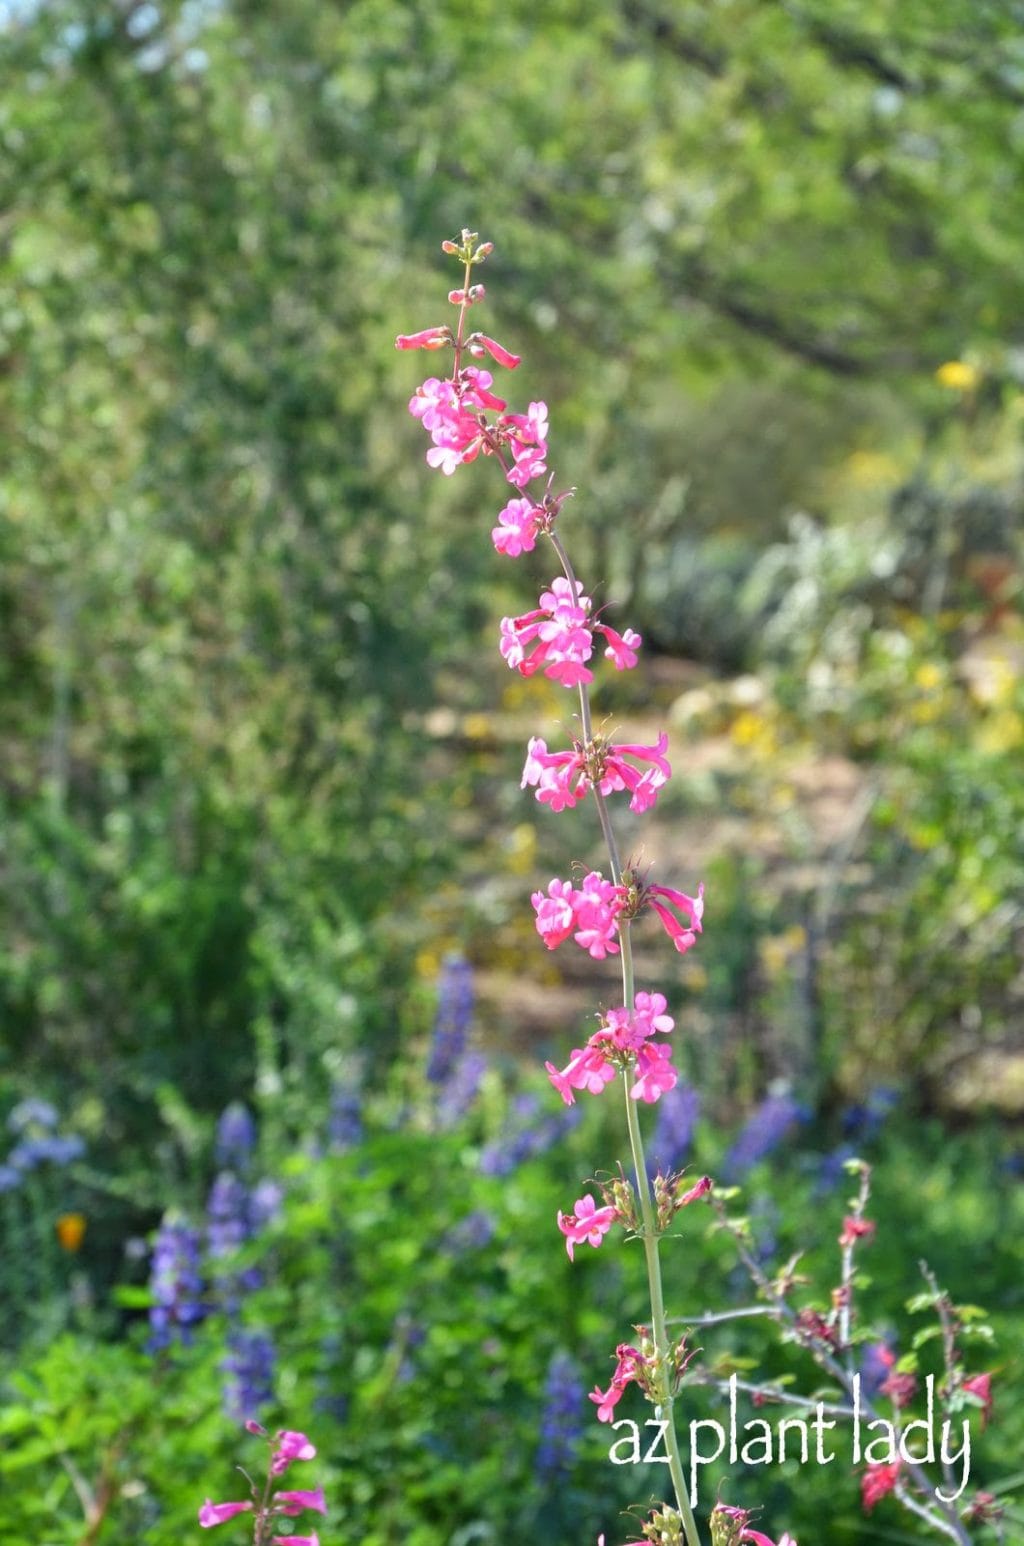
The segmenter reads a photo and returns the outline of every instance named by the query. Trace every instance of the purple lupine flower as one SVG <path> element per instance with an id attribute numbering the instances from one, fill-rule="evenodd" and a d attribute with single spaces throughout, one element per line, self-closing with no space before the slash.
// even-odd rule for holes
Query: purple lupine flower
<path id="1" fill-rule="evenodd" d="M 330 1153 L 345 1153 L 359 1144 L 364 1136 L 361 1112 L 362 1102 L 359 1090 L 348 1082 L 339 1082 L 332 1087 L 327 1124 L 327 1137 Z"/>
<path id="2" fill-rule="evenodd" d="M 227 1340 L 228 1354 L 220 1366 L 226 1377 L 224 1388 L 224 1412 L 239 1423 L 255 1418 L 273 1399 L 273 1385 L 275 1354 L 273 1343 L 265 1332 L 237 1327 L 230 1332 Z"/>
<path id="3" fill-rule="evenodd" d="M 438 1005 L 434 1024 L 432 1045 L 426 1071 L 427 1080 L 440 1085 L 448 1078 L 456 1061 L 464 1053 L 473 1015 L 474 1001 L 472 969 L 468 961 L 458 954 L 450 954 L 443 960 L 438 989 Z"/>
<path id="4" fill-rule="evenodd" d="M 191 1328 L 205 1317 L 209 1307 L 202 1301 L 203 1283 L 200 1267 L 200 1237 L 198 1231 L 181 1218 L 168 1214 L 164 1218 L 154 1242 L 151 1261 L 150 1284 L 153 1301 L 149 1314 L 151 1329 L 148 1351 L 155 1352 L 168 1347 L 176 1338 L 187 1345 L 191 1340 Z"/>
<path id="5" fill-rule="evenodd" d="M 480 1155 L 479 1166 L 481 1173 L 494 1177 L 507 1176 L 528 1159 L 546 1151 L 582 1119 L 581 1106 L 566 1107 L 538 1122 L 534 1120 L 540 1108 L 540 1100 L 534 1094 L 524 1094 L 513 1100 L 511 1118 L 498 1138 L 485 1146 Z"/>
<path id="6" fill-rule="evenodd" d="M 249 1218 L 253 1234 L 258 1234 L 261 1230 L 279 1219 L 284 1195 L 284 1187 L 278 1182 L 268 1177 L 264 1177 L 253 1186 L 249 1195 Z"/>
<path id="7" fill-rule="evenodd" d="M 239 1101 L 229 1103 L 222 1113 L 217 1125 L 215 1143 L 215 1150 L 218 1167 L 245 1175 L 251 1162 L 257 1134 L 255 1121 L 247 1108 Z"/>
<path id="8" fill-rule="evenodd" d="M 449 1130 L 457 1125 L 470 1110 L 476 1098 L 487 1067 L 487 1059 L 482 1053 L 470 1051 L 463 1054 L 452 1067 L 445 1081 L 438 1089 L 435 1109 L 437 1125 L 443 1130 Z"/>
<path id="9" fill-rule="evenodd" d="M 12 1108 L 7 1118 L 7 1128 L 14 1133 L 20 1133 L 33 1126 L 49 1130 L 56 1128 L 59 1118 L 56 1108 L 48 1102 L 36 1097 L 27 1097 Z"/>
<path id="10" fill-rule="evenodd" d="M 485 1247 L 493 1239 L 495 1228 L 492 1217 L 486 1210 L 476 1209 L 449 1229 L 441 1239 L 441 1250 L 454 1256 L 459 1256 L 469 1251 Z"/>
<path id="11" fill-rule="evenodd" d="M 71 1163 L 85 1152 L 85 1142 L 77 1135 L 38 1134 L 23 1138 L 13 1146 L 7 1157 L 7 1163 L 23 1171 L 29 1171 L 44 1163 L 50 1163 L 61 1166 Z"/>
<path id="12" fill-rule="evenodd" d="M 809 1120 L 809 1110 L 787 1092 L 767 1096 L 752 1113 L 723 1160 L 722 1173 L 729 1179 L 737 1179 L 743 1176 L 759 1161 L 777 1149 L 796 1125 Z"/>
<path id="13" fill-rule="evenodd" d="M 536 1460 L 537 1477 L 546 1484 L 571 1470 L 584 1431 L 583 1414 L 586 1404 L 586 1392 L 578 1365 L 569 1355 L 560 1351 L 554 1354 L 549 1365 L 545 1390 L 546 1404 L 541 1421 L 540 1440 Z"/>
<path id="14" fill-rule="evenodd" d="M 15 1167 L 0 1162 L 0 1194 L 16 1189 L 21 1183 L 23 1178 L 23 1173 Z"/>
<path id="15" fill-rule="evenodd" d="M 674 1088 L 664 1092 L 658 1104 L 658 1117 L 651 1145 L 651 1153 L 656 1159 L 658 1168 L 664 1173 L 676 1170 L 688 1156 L 700 1110 L 700 1096 L 694 1087 L 679 1081 Z"/>
<path id="16" fill-rule="evenodd" d="M 207 1200 L 207 1249 L 209 1257 L 216 1260 L 234 1253 L 251 1236 L 250 1201 L 249 1189 L 232 1171 L 222 1171 L 215 1178 Z"/>

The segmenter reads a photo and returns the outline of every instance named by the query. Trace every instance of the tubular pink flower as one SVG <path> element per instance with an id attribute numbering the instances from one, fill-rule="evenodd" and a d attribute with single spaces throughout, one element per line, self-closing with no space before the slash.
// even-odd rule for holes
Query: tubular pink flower
<path id="1" fill-rule="evenodd" d="M 558 1227 L 565 1236 L 567 1251 L 570 1261 L 574 1261 L 574 1248 L 576 1244 L 588 1243 L 595 1248 L 600 1246 L 605 1235 L 618 1218 L 617 1210 L 612 1206 L 597 1208 L 593 1197 L 588 1194 L 576 1201 L 573 1214 L 565 1215 L 559 1210 L 557 1217 Z"/>
<path id="2" fill-rule="evenodd" d="M 668 1004 L 663 995 L 641 992 L 635 995 L 633 1012 L 628 1011 L 623 1007 L 608 1010 L 602 1018 L 602 1031 L 596 1034 L 609 1040 L 618 1052 L 637 1052 L 652 1036 L 670 1033 L 674 1027 L 674 1020 L 664 1012 Z"/>
<path id="3" fill-rule="evenodd" d="M 660 918 L 677 951 L 684 953 L 696 943 L 696 935 L 702 932 L 703 898 L 704 884 L 700 884 L 696 899 L 676 890 L 658 886 L 645 887 L 646 899 Z M 664 904 L 653 898 L 662 896 L 671 906 L 689 915 L 688 927 L 679 921 Z"/>
<path id="4" fill-rule="evenodd" d="M 636 1079 L 629 1092 L 631 1098 L 651 1104 L 657 1101 L 661 1095 L 675 1086 L 678 1076 L 671 1062 L 671 1049 L 668 1045 L 646 1042 L 638 1050 L 636 1056 Z"/>
<path id="5" fill-rule="evenodd" d="M 605 651 L 606 657 L 612 660 L 616 668 L 621 671 L 635 667 L 637 663 L 636 651 L 642 643 L 642 637 L 631 629 L 627 629 L 624 634 L 620 634 L 606 624 L 598 622 L 594 624 L 595 631 L 602 633 L 605 637 L 608 646 Z"/>
<path id="6" fill-rule="evenodd" d="M 411 335 L 397 335 L 395 342 L 396 349 L 403 350 L 425 349 L 434 350 L 441 348 L 452 341 L 451 329 L 446 325 L 426 329 Z"/>
<path id="7" fill-rule="evenodd" d="M 603 879 L 599 872 L 591 872 L 584 881 L 582 890 L 575 894 L 574 911 L 578 927 L 573 936 L 576 942 L 595 959 L 604 959 L 607 954 L 618 954 L 620 948 L 614 937 L 618 929 L 618 918 L 625 904 L 622 889 Z"/>
<path id="8" fill-rule="evenodd" d="M 592 654 L 593 640 L 588 620 L 591 602 L 578 583 L 574 589 L 564 577 L 558 577 L 541 596 L 539 608 L 515 618 L 502 618 L 501 623 L 500 651 L 508 666 L 527 678 L 542 668 L 547 677 L 569 687 L 592 681 L 592 673 L 585 664 Z M 528 648 L 535 640 L 537 645 L 528 654 Z"/>
<path id="9" fill-rule="evenodd" d="M 531 900 L 536 913 L 535 926 L 548 949 L 555 949 L 571 935 L 575 926 L 575 914 L 573 906 L 574 890 L 570 882 L 553 879 L 549 885 L 547 897 L 541 892 L 533 893 Z"/>
<path id="10" fill-rule="evenodd" d="M 253 1510 L 254 1505 L 251 1501 L 245 1502 L 228 1502 L 216 1504 L 207 1499 L 199 1510 L 198 1517 L 201 1528 L 211 1528 L 228 1521 L 240 1513 Z"/>
<path id="11" fill-rule="evenodd" d="M 631 743 L 615 744 L 610 747 L 605 758 L 604 772 L 599 785 L 602 795 L 628 789 L 631 793 L 630 808 L 637 812 L 643 812 L 655 804 L 659 791 L 667 783 L 672 769 L 664 755 L 668 744 L 667 735 L 662 731 L 655 746 L 647 746 Z M 627 757 L 653 764 L 643 775 L 626 761 Z"/>
<path id="12" fill-rule="evenodd" d="M 322 1487 L 311 1490 L 301 1490 L 281 1491 L 274 1494 L 275 1506 L 280 1513 L 289 1516 L 296 1515 L 302 1511 L 308 1509 L 325 1514 L 327 1511 Z"/>
<path id="13" fill-rule="evenodd" d="M 272 1536 L 273 1546 L 320 1546 L 319 1538 L 315 1532 L 313 1534 L 300 1536 L 296 1535 L 280 1536 Z"/>
<path id="14" fill-rule="evenodd" d="M 593 1094 L 599 1094 L 608 1083 L 615 1078 L 616 1069 L 606 1058 L 604 1050 L 592 1040 L 584 1049 L 573 1049 L 569 1062 L 564 1070 L 559 1070 L 548 1061 L 545 1066 L 550 1081 L 567 1105 L 575 1104 L 575 1090 L 584 1089 Z"/>
<path id="15" fill-rule="evenodd" d="M 471 335 L 467 342 L 471 353 L 478 354 L 482 350 L 486 351 L 496 362 L 509 369 L 514 369 L 520 364 L 521 357 L 513 354 L 489 337 L 478 332 Z"/>
<path id="16" fill-rule="evenodd" d="M 275 1435 L 276 1448 L 273 1456 L 271 1470 L 274 1475 L 281 1475 L 294 1460 L 308 1460 L 316 1457 L 316 1448 L 304 1434 L 296 1431 L 282 1430 Z"/>
<path id="17" fill-rule="evenodd" d="M 543 739 L 534 737 L 530 741 L 520 787 L 537 787 L 537 799 L 557 812 L 567 808 L 571 809 L 585 796 L 588 785 L 582 756 L 576 752 L 549 753 Z"/>
<path id="18" fill-rule="evenodd" d="M 544 514 L 543 510 L 528 498 L 511 499 L 498 516 L 499 525 L 492 529 L 492 540 L 497 551 L 507 556 L 516 557 L 533 550 Z"/>
<path id="19" fill-rule="evenodd" d="M 598 1385 L 589 1395 L 589 1399 L 597 1404 L 598 1408 L 597 1415 L 599 1421 L 603 1423 L 611 1421 L 614 1409 L 624 1392 L 624 1387 L 617 1386 L 613 1381 L 606 1392 L 602 1392 Z"/>
<path id="20" fill-rule="evenodd" d="M 699 1179 L 697 1183 L 685 1193 L 675 1198 L 675 1207 L 679 1208 L 687 1206 L 705 1196 L 713 1187 L 713 1182 L 710 1176 L 705 1175 Z"/>

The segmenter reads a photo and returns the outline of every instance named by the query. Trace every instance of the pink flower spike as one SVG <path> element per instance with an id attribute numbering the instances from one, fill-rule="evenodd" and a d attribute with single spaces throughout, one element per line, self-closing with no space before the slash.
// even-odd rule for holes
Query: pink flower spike
<path id="1" fill-rule="evenodd" d="M 481 333 L 475 333 L 470 336 L 468 343 L 470 351 L 475 354 L 479 352 L 477 346 L 484 350 L 498 363 L 509 369 L 514 369 L 519 365 L 521 357 L 514 355 L 492 339 Z"/>
<path id="2" fill-rule="evenodd" d="M 200 1509 L 198 1516 L 201 1527 L 206 1528 L 211 1528 L 228 1521 L 240 1513 L 252 1510 L 254 1506 L 252 1502 L 228 1502 L 214 1505 L 208 1498 Z"/>
<path id="3" fill-rule="evenodd" d="M 441 348 L 452 341 L 450 329 L 445 325 L 423 330 L 412 335 L 399 335 L 395 341 L 395 349 L 404 350 L 424 349 L 433 350 Z"/>
<path id="4" fill-rule="evenodd" d="M 325 1515 L 327 1511 L 322 1487 L 312 1490 L 298 1490 L 277 1492 L 274 1496 L 275 1504 L 279 1512 L 289 1516 L 297 1514 L 307 1508 Z"/>

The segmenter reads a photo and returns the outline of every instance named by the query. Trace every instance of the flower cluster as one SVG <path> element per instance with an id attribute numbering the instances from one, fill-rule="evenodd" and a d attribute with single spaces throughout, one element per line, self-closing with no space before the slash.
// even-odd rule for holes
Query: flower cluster
<path id="1" fill-rule="evenodd" d="M 316 1532 L 302 1535 L 266 1535 L 266 1528 L 273 1528 L 276 1519 L 294 1517 L 306 1511 L 324 1514 L 326 1509 L 322 1488 L 287 1490 L 276 1490 L 273 1483 L 296 1461 L 307 1461 L 316 1457 L 316 1448 L 303 1432 L 280 1430 L 271 1435 L 256 1422 L 248 1421 L 244 1424 L 247 1432 L 268 1441 L 269 1455 L 266 1482 L 261 1491 L 252 1483 L 252 1497 L 248 1500 L 214 1503 L 208 1498 L 198 1511 L 199 1524 L 204 1528 L 216 1527 L 242 1514 L 253 1514 L 254 1541 L 258 1543 L 268 1540 L 275 1546 L 320 1546 Z"/>
<path id="2" fill-rule="evenodd" d="M 595 738 L 586 743 L 575 742 L 572 751 L 549 752 L 544 740 L 538 737 L 531 738 L 520 787 L 535 787 L 537 800 L 550 806 L 554 812 L 573 808 L 593 786 L 605 797 L 620 790 L 630 792 L 630 809 L 640 814 L 654 806 L 660 789 L 667 783 L 671 770 L 666 757 L 667 737 L 663 732 L 654 746 L 647 746 L 635 743 L 611 743 L 602 738 Z M 629 760 L 652 765 L 642 774 Z"/>
<path id="3" fill-rule="evenodd" d="M 556 878 L 550 882 L 547 894 L 535 891 L 531 899 L 536 915 L 535 926 L 548 949 L 555 949 L 570 936 L 596 960 L 618 952 L 620 948 L 616 938 L 622 922 L 634 919 L 647 905 L 657 915 L 677 951 L 684 954 L 695 944 L 697 935 L 702 932 L 703 885 L 694 898 L 676 889 L 640 883 L 635 876 L 624 877 L 628 884 L 616 885 L 604 879 L 600 872 L 590 872 L 580 888 Z"/>
<path id="4" fill-rule="evenodd" d="M 575 1090 L 584 1089 L 598 1094 L 621 1071 L 629 1071 L 634 1077 L 628 1093 L 633 1099 L 651 1103 L 676 1084 L 677 1074 L 671 1063 L 671 1050 L 668 1044 L 654 1042 L 651 1038 L 671 1032 L 675 1021 L 665 1013 L 667 1002 L 662 994 L 641 992 L 635 995 L 633 1011 L 623 1007 L 607 1011 L 602 1018 L 600 1027 L 589 1039 L 585 1047 L 574 1049 L 566 1067 L 561 1071 L 549 1062 L 546 1067 L 550 1081 L 568 1106 L 575 1102 Z"/>
<path id="5" fill-rule="evenodd" d="M 643 641 L 631 628 L 621 634 L 606 624 L 591 617 L 592 599 L 584 594 L 581 582 L 561 576 L 553 580 L 549 588 L 540 594 L 538 607 L 518 616 L 501 618 L 499 651 L 509 667 L 525 678 L 542 671 L 548 678 L 570 688 L 591 683 L 594 675 L 587 665 L 593 654 L 595 631 L 605 639 L 605 655 L 619 671 L 631 669 L 637 664 L 637 650 Z"/>

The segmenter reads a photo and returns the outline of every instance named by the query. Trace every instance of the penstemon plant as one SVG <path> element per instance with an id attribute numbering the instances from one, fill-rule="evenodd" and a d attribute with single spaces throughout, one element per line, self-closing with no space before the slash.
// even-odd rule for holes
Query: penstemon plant
<path id="1" fill-rule="evenodd" d="M 887 1391 L 896 1420 L 879 1419 L 870 1403 L 860 1406 L 854 1352 L 869 1334 L 854 1327 L 855 1250 L 875 1227 L 865 1218 L 869 1171 L 857 1161 L 852 1168 L 862 1184 L 841 1233 L 841 1278 L 825 1311 L 794 1307 L 790 1296 L 801 1280 L 792 1262 L 778 1279 L 770 1279 L 750 1250 L 744 1224 L 727 1212 L 728 1194 L 716 1203 L 718 1225 L 732 1237 L 762 1303 L 744 1310 L 668 1320 L 658 1247 L 680 1212 L 712 1194 L 711 1178 L 648 1173 L 639 1108 L 653 1105 L 678 1083 L 668 1036 L 674 1026 L 664 995 L 636 986 L 631 929 L 646 915 L 658 920 L 681 955 L 694 948 L 702 931 L 703 886 L 692 894 L 652 881 L 649 870 L 621 854 L 610 813 L 613 798 L 622 794 L 637 814 L 652 809 L 671 774 L 664 733 L 653 745 L 615 741 L 595 728 L 591 699 L 595 645 L 619 672 L 635 667 L 642 640 L 632 629 L 617 630 L 598 612 L 575 572 L 560 532 L 562 509 L 575 490 L 558 490 L 548 468 L 548 410 L 541 400 L 516 413 L 496 391 L 488 362 L 513 371 L 520 358 L 468 322 L 486 291 L 475 275 L 494 247 L 467 229 L 441 248 L 461 265 L 461 284 L 447 295 L 458 320 L 397 337 L 398 350 L 451 351 L 451 373 L 425 379 L 409 403 L 433 441 L 425 460 L 448 476 L 481 456 L 494 461 L 513 490 L 490 535 L 498 553 L 515 559 L 547 539 L 560 569 L 531 610 L 501 620 L 499 649 L 508 666 L 525 678 L 538 674 L 578 694 L 578 731 L 569 748 L 553 750 L 537 735 L 528 744 L 521 784 L 557 813 L 592 797 L 607 854 L 607 874 L 594 870 L 575 881 L 557 878 L 532 897 L 536 930 L 549 950 L 571 939 L 597 961 L 619 957 L 623 1003 L 598 1014 L 598 1028 L 561 1068 L 546 1064 L 549 1080 L 567 1106 L 580 1090 L 596 1095 L 615 1082 L 621 1090 L 633 1172 L 598 1184 L 556 1217 L 571 1261 L 579 1245 L 598 1247 L 616 1226 L 643 1244 L 650 1308 L 649 1320 L 617 1347 L 611 1381 L 591 1393 L 599 1421 L 609 1424 L 628 1385 L 635 1383 L 654 1408 L 672 1484 L 672 1498 L 651 1510 L 639 1533 L 657 1546 L 701 1546 L 702 1534 L 695 1516 L 697 1455 L 695 1431 L 718 1424 L 690 1423 L 690 1473 L 684 1465 L 678 1434 L 680 1389 L 693 1353 L 671 1327 L 702 1328 L 749 1314 L 769 1317 L 785 1338 L 805 1350 L 849 1399 L 835 1404 L 793 1396 L 776 1385 L 743 1384 L 758 1405 L 778 1401 L 813 1410 L 825 1428 L 866 1415 L 890 1433 L 887 1459 L 869 1446 L 861 1484 L 866 1508 L 888 1492 L 946 1539 L 967 1542 L 967 1522 L 995 1518 L 994 1500 L 980 1493 L 968 1504 L 930 1487 L 922 1462 L 904 1448 L 906 1405 L 917 1386 L 908 1362 L 891 1371 Z M 946 1417 L 971 1406 L 990 1405 L 990 1376 L 966 1374 L 956 1343 L 966 1321 L 929 1277 L 929 1293 L 917 1307 L 936 1312 L 945 1361 L 939 1400 Z M 751 1522 L 751 1512 L 717 1502 L 708 1521 L 712 1546 L 774 1546 Z M 714 1369 L 689 1375 L 692 1382 L 719 1387 L 735 1403 L 738 1381 L 717 1379 Z M 950 1461 L 943 1455 L 942 1478 L 952 1481 Z M 787 1533 L 775 1546 L 797 1546 Z"/>
<path id="2" fill-rule="evenodd" d="M 664 996 L 635 986 L 631 927 L 645 912 L 656 916 L 681 954 L 693 948 L 702 929 L 703 887 L 693 895 L 653 882 L 636 864 L 621 857 L 608 805 L 613 795 L 625 794 L 634 813 L 651 809 L 670 775 L 665 734 L 653 745 L 614 742 L 594 728 L 590 693 L 595 639 L 601 639 L 605 655 L 620 672 L 634 667 L 642 640 L 631 628 L 620 633 L 595 612 L 555 527 L 572 490 L 556 492 L 547 468 L 547 406 L 534 400 L 525 413 L 508 412 L 506 402 L 492 391 L 493 375 L 475 361 L 487 358 L 511 370 L 520 359 L 487 335 L 468 329 L 469 312 L 486 294 L 473 275 L 494 248 L 466 229 L 458 240 L 443 242 L 443 251 L 463 265 L 462 284 L 447 297 L 457 309 L 457 324 L 433 327 L 396 339 L 398 349 L 452 350 L 451 376 L 429 378 L 418 389 L 409 406 L 434 441 L 426 461 L 448 475 L 481 455 L 493 458 L 518 494 L 501 510 L 491 536 L 497 552 L 513 558 L 533 550 L 541 536 L 551 544 L 561 569 L 532 611 L 501 621 L 500 654 L 524 678 L 538 673 L 579 694 L 579 733 L 570 750 L 550 751 L 542 738 L 531 738 L 521 783 L 555 811 L 571 809 L 592 794 L 607 852 L 608 876 L 593 870 L 578 885 L 560 878 L 532 897 L 536 928 L 549 950 L 571 938 L 595 960 L 620 956 L 623 1004 L 601 1013 L 598 1028 L 562 1069 L 546 1065 L 551 1083 L 568 1106 L 580 1089 L 596 1094 L 615 1081 L 622 1091 L 634 1177 L 601 1185 L 601 1204 L 588 1192 L 557 1220 L 571 1260 L 577 1244 L 597 1246 L 616 1224 L 642 1241 L 650 1302 L 650 1325 L 636 1327 L 637 1344 L 619 1343 L 612 1381 L 592 1393 L 600 1422 L 609 1422 L 628 1384 L 635 1382 L 654 1407 L 663 1432 L 675 1503 L 654 1511 L 644 1527 L 644 1538 L 671 1546 L 699 1546 L 701 1537 L 691 1504 L 675 1420 L 677 1394 L 690 1357 L 684 1337 L 672 1341 L 667 1323 L 658 1243 L 679 1211 L 706 1195 L 712 1184 L 707 1176 L 687 1187 L 678 1173 L 649 1178 L 637 1103 L 651 1105 L 678 1082 L 668 1042 L 656 1040 L 674 1029 Z M 714 1541 L 767 1540 L 749 1527 L 744 1512 L 716 1510 Z"/>

